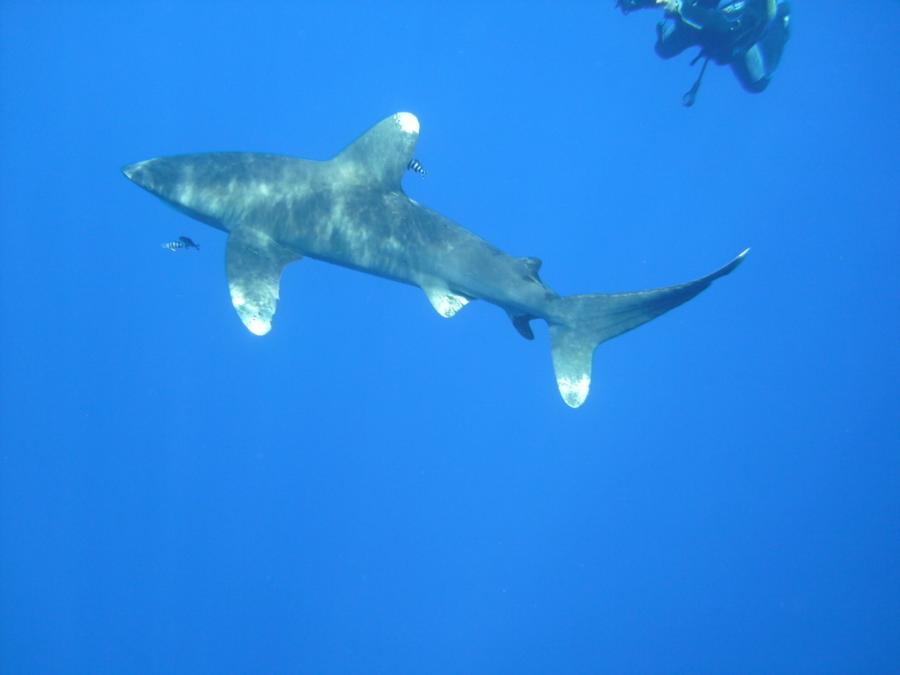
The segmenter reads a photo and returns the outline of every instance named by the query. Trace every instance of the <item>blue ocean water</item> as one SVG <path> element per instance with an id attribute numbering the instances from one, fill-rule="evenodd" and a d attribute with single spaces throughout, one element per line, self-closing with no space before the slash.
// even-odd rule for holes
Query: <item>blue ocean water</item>
<path id="1" fill-rule="evenodd" d="M 726 69 L 711 67 L 694 109 L 679 104 L 695 75 L 687 56 L 664 62 L 653 54 L 655 11 L 619 15 L 611 2 L 61 2 L 6 0 L 0 11 L 0 673 L 35 673 L 900 673 L 900 310 L 898 250 L 900 155 L 900 2 L 794 3 L 793 36 L 772 86 L 759 97 L 744 93 Z M 167 208 L 121 176 L 121 165 L 164 154 L 246 149 L 327 159 L 374 123 L 396 111 L 413 111 L 423 124 L 417 154 L 430 175 L 405 178 L 408 193 L 515 255 L 540 256 L 546 282 L 564 294 L 657 287 L 701 276 L 751 245 L 747 263 L 694 301 L 596 351 L 592 395 L 578 411 L 566 408 L 556 390 L 544 325 L 532 344 L 521 339 L 498 308 L 476 302 L 449 322 L 437 316 L 418 290 L 306 259 L 286 270 L 273 331 L 262 339 L 247 333 L 230 306 L 223 266 L 224 235 Z M 159 245 L 182 234 L 202 247 L 172 254 Z"/>

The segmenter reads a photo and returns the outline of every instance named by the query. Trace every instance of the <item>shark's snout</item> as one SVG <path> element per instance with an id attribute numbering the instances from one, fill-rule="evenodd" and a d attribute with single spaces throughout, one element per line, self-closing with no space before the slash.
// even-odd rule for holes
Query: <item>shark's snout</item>
<path id="1" fill-rule="evenodd" d="M 142 188 L 165 198 L 172 183 L 171 177 L 166 171 L 166 165 L 164 161 L 157 159 L 150 159 L 123 166 L 121 170 L 126 177 L 134 183 Z"/>
<path id="2" fill-rule="evenodd" d="M 225 229 L 222 223 L 222 213 L 219 187 L 215 174 L 210 177 L 208 170 L 204 172 L 203 155 L 198 162 L 197 156 L 152 158 L 120 167 L 123 175 L 136 185 L 156 196 L 177 209 L 200 221 L 220 229 Z"/>
<path id="3" fill-rule="evenodd" d="M 146 169 L 146 165 L 154 160 L 148 160 L 125 165 L 122 169 L 123 174 L 130 180 L 142 186 L 146 187 L 147 178 L 149 177 L 149 173 Z"/>

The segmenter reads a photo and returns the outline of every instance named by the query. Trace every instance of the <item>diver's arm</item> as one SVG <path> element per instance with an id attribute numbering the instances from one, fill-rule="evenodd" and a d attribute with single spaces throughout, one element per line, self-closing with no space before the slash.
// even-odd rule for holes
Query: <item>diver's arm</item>
<path id="1" fill-rule="evenodd" d="M 702 31 L 726 33 L 740 17 L 740 13 L 733 13 L 729 16 L 725 11 L 716 7 L 710 7 L 698 0 L 656 0 L 657 4 L 665 8 L 668 13 L 678 17 L 686 24 Z"/>
<path id="2" fill-rule="evenodd" d="M 696 29 L 713 33 L 719 32 L 724 33 L 728 32 L 730 24 L 721 10 L 704 6 L 697 0 L 656 0 L 657 4 L 663 6 L 668 13 L 678 17 L 686 24 Z"/>
<path id="3" fill-rule="evenodd" d="M 683 22 L 708 34 L 728 37 L 737 35 L 751 26 L 757 25 L 765 13 L 765 0 L 749 0 L 738 9 L 731 11 L 726 8 L 707 7 L 699 0 L 658 0 L 659 4 L 664 5 L 667 11 L 680 17 Z"/>
<path id="4" fill-rule="evenodd" d="M 616 0 L 616 7 L 620 9 L 623 14 L 627 14 L 640 9 L 654 8 L 658 6 L 657 0 Z"/>

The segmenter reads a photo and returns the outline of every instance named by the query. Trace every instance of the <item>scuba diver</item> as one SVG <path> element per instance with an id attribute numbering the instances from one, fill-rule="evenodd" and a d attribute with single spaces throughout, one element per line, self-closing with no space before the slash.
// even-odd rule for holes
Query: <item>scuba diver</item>
<path id="1" fill-rule="evenodd" d="M 786 0 L 617 0 L 616 6 L 625 14 L 638 9 L 660 7 L 666 10 L 666 18 L 657 24 L 657 41 L 654 49 L 661 58 L 669 59 L 694 46 L 700 47 L 700 52 L 691 63 L 704 59 L 700 74 L 692 87 L 683 97 L 683 104 L 689 107 L 693 105 L 709 60 L 721 65 L 729 65 L 743 88 L 752 93 L 762 92 L 767 86 L 780 60 L 789 35 L 790 7 Z"/>
<path id="2" fill-rule="evenodd" d="M 162 244 L 162 247 L 170 251 L 174 252 L 180 249 L 187 249 L 192 248 L 198 250 L 201 248 L 189 237 L 185 236 L 180 236 L 178 240 L 169 242 Z"/>

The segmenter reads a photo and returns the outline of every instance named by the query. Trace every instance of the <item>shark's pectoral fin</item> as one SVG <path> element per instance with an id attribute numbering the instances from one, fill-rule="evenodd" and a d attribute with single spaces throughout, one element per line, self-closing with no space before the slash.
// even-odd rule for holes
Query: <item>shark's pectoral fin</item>
<path id="1" fill-rule="evenodd" d="M 278 244 L 268 235 L 249 227 L 241 227 L 231 231 L 226 248 L 226 270 L 232 303 L 244 325 L 255 335 L 264 335 L 270 331 L 272 319 L 276 311 L 281 274 L 287 264 L 302 257 Z"/>
<path id="2" fill-rule="evenodd" d="M 437 313 L 444 318 L 451 318 L 456 314 L 469 302 L 469 298 L 450 291 L 443 283 L 435 281 L 427 281 L 420 284 L 429 301 Z"/>

